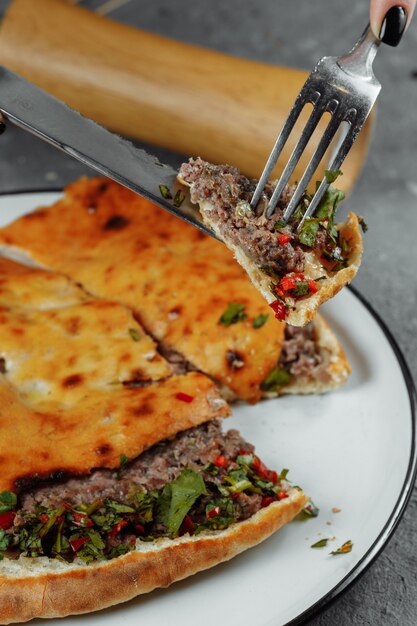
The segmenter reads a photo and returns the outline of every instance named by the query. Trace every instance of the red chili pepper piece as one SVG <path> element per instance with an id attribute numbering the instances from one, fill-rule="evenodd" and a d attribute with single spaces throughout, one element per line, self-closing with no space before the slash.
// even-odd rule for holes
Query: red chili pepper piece
<path id="1" fill-rule="evenodd" d="M 81 538 L 76 538 L 69 541 L 70 545 L 74 552 L 76 552 L 90 539 L 87 537 L 79 537 Z"/>
<path id="2" fill-rule="evenodd" d="M 44 514 L 39 515 L 39 520 L 43 523 L 45 523 L 49 521 L 49 517 L 46 513 L 42 513 Z"/>
<path id="3" fill-rule="evenodd" d="M 228 465 L 228 459 L 223 455 L 218 455 L 214 461 L 214 463 L 217 467 L 226 468 Z"/>
<path id="4" fill-rule="evenodd" d="M 238 451 L 238 455 L 236 456 L 241 456 L 250 455 L 253 453 L 249 451 L 244 449 L 239 449 Z"/>
<path id="5" fill-rule="evenodd" d="M 14 519 L 16 515 L 16 513 L 12 511 L 7 511 L 0 514 L 0 529 L 6 530 L 13 526 Z"/>
<path id="6" fill-rule="evenodd" d="M 56 523 L 58 524 L 62 523 L 63 519 L 63 517 L 62 516 L 58 516 L 56 519 Z"/>
<path id="7" fill-rule="evenodd" d="M 261 507 L 263 508 L 269 506 L 272 502 L 276 501 L 273 497 L 267 496 L 266 496 L 262 498 L 261 503 Z"/>
<path id="8" fill-rule="evenodd" d="M 275 314 L 275 318 L 281 321 L 284 321 L 288 314 L 288 310 L 284 303 L 279 300 L 276 300 L 268 305 L 271 307 Z"/>
<path id="9" fill-rule="evenodd" d="M 278 242 L 280 246 L 284 245 L 290 241 L 291 241 L 292 238 L 291 235 L 285 234 L 280 234 L 278 237 Z"/>
<path id="10" fill-rule="evenodd" d="M 140 534 L 144 534 L 145 532 L 145 527 L 143 525 L 139 524 L 138 523 L 135 527 L 138 533 Z"/>
<path id="11" fill-rule="evenodd" d="M 109 537 L 114 537 L 118 534 L 119 534 L 123 527 L 124 527 L 128 524 L 127 520 L 122 520 L 113 527 L 109 534 L 111 536 Z"/>
<path id="12" fill-rule="evenodd" d="M 219 515 L 221 511 L 220 506 L 217 505 L 208 511 L 207 514 L 206 513 L 208 519 L 215 517 Z"/>
<path id="13" fill-rule="evenodd" d="M 181 536 L 187 533 L 192 534 L 194 531 L 195 527 L 194 523 L 189 515 L 186 515 L 183 521 L 179 530 L 179 535 Z"/>
<path id="14" fill-rule="evenodd" d="M 318 291 L 318 287 L 316 282 L 314 280 L 310 280 L 309 283 L 309 289 L 310 293 L 315 293 Z"/>
<path id="15" fill-rule="evenodd" d="M 193 401 L 194 397 L 186 393 L 180 392 L 179 391 L 176 395 L 176 399 L 177 399 L 184 402 L 190 403 Z"/>
<path id="16" fill-rule="evenodd" d="M 283 490 L 282 490 L 278 492 L 277 497 L 278 500 L 282 500 L 289 497 L 287 493 Z"/>
<path id="17" fill-rule="evenodd" d="M 91 519 L 86 515 L 82 513 L 74 512 L 72 514 L 73 520 L 73 524 L 77 526 L 88 527 L 94 526 L 93 525 L 93 523 Z"/>
<path id="18" fill-rule="evenodd" d="M 268 470 L 268 480 L 276 484 L 278 480 L 278 476 L 277 472 L 272 470 Z"/>

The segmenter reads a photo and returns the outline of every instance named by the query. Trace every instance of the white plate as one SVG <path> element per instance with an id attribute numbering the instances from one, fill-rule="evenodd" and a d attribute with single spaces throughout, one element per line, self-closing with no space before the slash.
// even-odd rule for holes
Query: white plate
<path id="1" fill-rule="evenodd" d="M 352 374 L 347 386 L 337 392 L 322 396 L 290 397 L 263 402 L 255 406 L 238 406 L 228 424 L 241 430 L 267 464 L 276 468 L 290 468 L 289 479 L 302 486 L 320 508 L 320 517 L 305 522 L 295 521 L 260 545 L 227 563 L 161 590 L 108 610 L 93 614 L 48 622 L 49 626 L 113 626 L 114 622 L 128 626 L 192 625 L 211 626 L 218 622 L 242 626 L 274 626 L 303 621 L 326 604 L 356 579 L 382 549 L 400 519 L 412 487 L 416 467 L 415 444 L 414 392 L 409 373 L 398 348 L 387 330 L 365 302 L 352 290 L 346 289 L 323 307 L 323 313 L 342 342 L 352 366 Z M 51 203 L 58 194 L 36 193 L 0 197 L 0 225 L 43 203 Z M 328 553 L 349 539 L 354 543 L 352 553 L 331 557 Z M 325 537 L 335 537 L 327 549 L 310 549 L 311 544 Z M 333 507 L 340 508 L 340 512 L 332 512 Z"/>

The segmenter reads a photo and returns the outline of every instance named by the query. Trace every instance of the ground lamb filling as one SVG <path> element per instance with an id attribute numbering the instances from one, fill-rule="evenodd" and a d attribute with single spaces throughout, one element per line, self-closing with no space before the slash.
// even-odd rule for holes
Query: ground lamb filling
<path id="1" fill-rule="evenodd" d="M 245 441 L 236 429 L 223 433 L 221 429 L 221 420 L 213 420 L 204 424 L 180 433 L 173 438 L 155 445 L 131 462 L 122 457 L 119 471 L 96 470 L 91 475 L 42 486 L 18 497 L 12 492 L 0 492 L 0 557 L 17 557 L 21 554 L 33 557 L 46 556 L 72 562 L 76 557 L 87 563 L 103 559 L 111 559 L 135 549 L 137 540 L 152 541 L 160 537 L 174 538 L 187 533 L 194 535 L 206 530 L 219 530 L 249 518 L 262 508 L 274 502 L 288 497 L 287 470 L 282 470 L 280 474 L 267 468 L 254 452 L 254 447 Z"/>
<path id="2" fill-rule="evenodd" d="M 210 202 L 210 218 L 216 222 L 222 234 L 242 249 L 254 263 L 275 277 L 282 277 L 290 273 L 303 273 L 305 266 L 305 252 L 312 249 L 332 263 L 335 271 L 347 263 L 346 252 L 341 249 L 333 222 L 335 206 L 334 195 L 327 195 L 316 212 L 316 217 L 307 220 L 301 232 L 296 231 L 311 197 L 306 193 L 289 223 L 285 224 L 282 220 L 284 211 L 294 191 L 294 187 L 288 186 L 284 191 L 271 218 L 265 218 L 264 213 L 274 189 L 274 183 L 268 183 L 256 209 L 252 211 L 249 204 L 258 181 L 244 177 L 235 166 L 223 165 L 214 165 L 197 158 L 183 164 L 179 171 L 179 179 L 190 185 L 191 202 L 198 204 L 205 200 Z M 337 191 L 339 200 L 344 196 Z"/>

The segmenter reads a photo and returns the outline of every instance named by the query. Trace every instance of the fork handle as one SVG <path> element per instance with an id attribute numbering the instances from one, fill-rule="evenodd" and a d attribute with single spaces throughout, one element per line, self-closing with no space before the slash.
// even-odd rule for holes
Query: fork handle
<path id="1" fill-rule="evenodd" d="M 275 138 L 307 76 L 306 72 L 244 60 L 199 47 L 184 44 L 121 24 L 60 0 L 14 0 L 9 7 L 0 30 L 0 62 L 99 123 L 121 134 L 133 137 L 189 155 L 200 156 L 214 162 L 227 162 L 235 164 L 246 174 L 259 176 Z M 370 134 L 369 130 L 361 133 L 351 158 L 346 162 L 342 182 L 346 190 L 351 187 L 361 168 Z M 293 147 L 289 143 L 280 163 L 286 162 Z"/>

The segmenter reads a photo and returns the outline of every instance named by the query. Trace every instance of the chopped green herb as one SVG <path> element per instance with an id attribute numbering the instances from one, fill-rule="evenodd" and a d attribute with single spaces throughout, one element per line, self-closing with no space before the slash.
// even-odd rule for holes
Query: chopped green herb
<path id="1" fill-rule="evenodd" d="M 327 183 L 332 184 L 338 177 L 343 175 L 342 171 L 339 169 L 335 170 L 325 170 L 325 176 Z"/>
<path id="2" fill-rule="evenodd" d="M 363 233 L 366 233 L 368 230 L 368 226 L 363 217 L 359 216 L 358 217 L 358 221 L 362 229 Z"/>
<path id="3" fill-rule="evenodd" d="M 289 472 L 289 469 L 285 468 L 283 468 L 280 473 L 280 478 L 281 480 L 285 480 Z"/>
<path id="4" fill-rule="evenodd" d="M 331 552 L 330 554 L 333 555 L 345 554 L 351 552 L 352 548 L 353 548 L 353 544 L 351 540 L 348 540 L 340 547 L 336 550 Z"/>
<path id="5" fill-rule="evenodd" d="M 164 487 L 158 503 L 158 508 L 159 518 L 166 527 L 170 533 L 175 535 L 178 531 L 186 515 L 197 499 L 200 496 L 206 493 L 206 488 L 202 475 L 189 468 L 183 470 L 175 480 L 169 483 Z"/>
<path id="6" fill-rule="evenodd" d="M 310 546 L 312 548 L 321 548 L 326 547 L 329 540 L 328 538 L 325 538 L 318 541 Z"/>
<path id="7" fill-rule="evenodd" d="M 310 288 L 309 281 L 299 280 L 296 283 L 296 287 L 290 290 L 290 294 L 294 296 L 295 297 L 301 297 L 309 294 L 310 292 Z"/>
<path id="8" fill-rule="evenodd" d="M 128 464 L 129 464 L 129 460 L 127 456 L 123 453 L 121 454 L 120 455 L 120 461 L 119 468 L 118 468 L 116 476 L 117 476 L 117 481 L 121 479 L 125 471 Z"/>
<path id="9" fill-rule="evenodd" d="M 11 538 L 10 535 L 6 534 L 5 530 L 1 529 L 0 530 L 0 560 L 4 559 L 4 555 L 3 553 L 9 546 Z"/>
<path id="10" fill-rule="evenodd" d="M 245 306 L 241 304 L 237 303 L 230 303 L 225 311 L 220 318 L 218 322 L 226 326 L 245 320 L 247 318 L 247 314 L 245 312 Z"/>
<path id="11" fill-rule="evenodd" d="M 175 195 L 174 197 L 173 204 L 176 208 L 179 208 L 181 206 L 185 199 L 185 194 L 180 191 L 182 190 L 178 190 Z"/>
<path id="12" fill-rule="evenodd" d="M 162 184 L 160 184 L 159 187 L 160 192 L 162 197 L 165 199 L 172 199 L 172 195 L 169 189 L 166 185 Z"/>
<path id="13" fill-rule="evenodd" d="M 324 275 L 319 277 L 313 280 L 316 282 L 320 282 L 319 281 L 325 280 L 328 278 Z"/>
<path id="14" fill-rule="evenodd" d="M 262 382 L 260 388 L 264 391 L 273 391 L 287 384 L 291 381 L 291 374 L 284 369 L 277 366 L 273 368 Z"/>
<path id="15" fill-rule="evenodd" d="M 300 243 L 309 247 L 314 247 L 316 242 L 316 238 L 319 226 L 318 220 L 313 218 L 307 218 L 301 228 L 299 232 L 298 236 Z"/>
<path id="16" fill-rule="evenodd" d="M 105 502 L 106 508 L 108 508 L 113 511 L 117 513 L 134 513 L 135 509 L 131 506 L 124 504 L 112 499 L 106 499 Z"/>
<path id="17" fill-rule="evenodd" d="M 133 328 L 129 328 L 129 333 L 134 342 L 139 342 L 140 340 L 140 335 L 137 329 Z"/>
<path id="18" fill-rule="evenodd" d="M 253 328 L 258 329 L 263 326 L 266 322 L 269 316 L 266 314 L 261 313 L 254 319 L 252 324 L 253 326 Z"/>
<path id="19" fill-rule="evenodd" d="M 333 187 L 329 187 L 320 202 L 315 214 L 318 219 L 327 219 L 330 215 L 334 215 L 335 212 L 339 204 L 344 200 L 345 196 L 344 192 Z"/>
<path id="20" fill-rule="evenodd" d="M 274 225 L 274 230 L 280 231 L 281 229 L 286 227 L 287 226 L 288 226 L 287 222 L 284 220 L 278 220 Z"/>
<path id="21" fill-rule="evenodd" d="M 17 496 L 12 492 L 8 491 L 4 491 L 0 493 L 0 513 L 6 512 L 12 510 L 16 507 L 17 501 Z"/>

